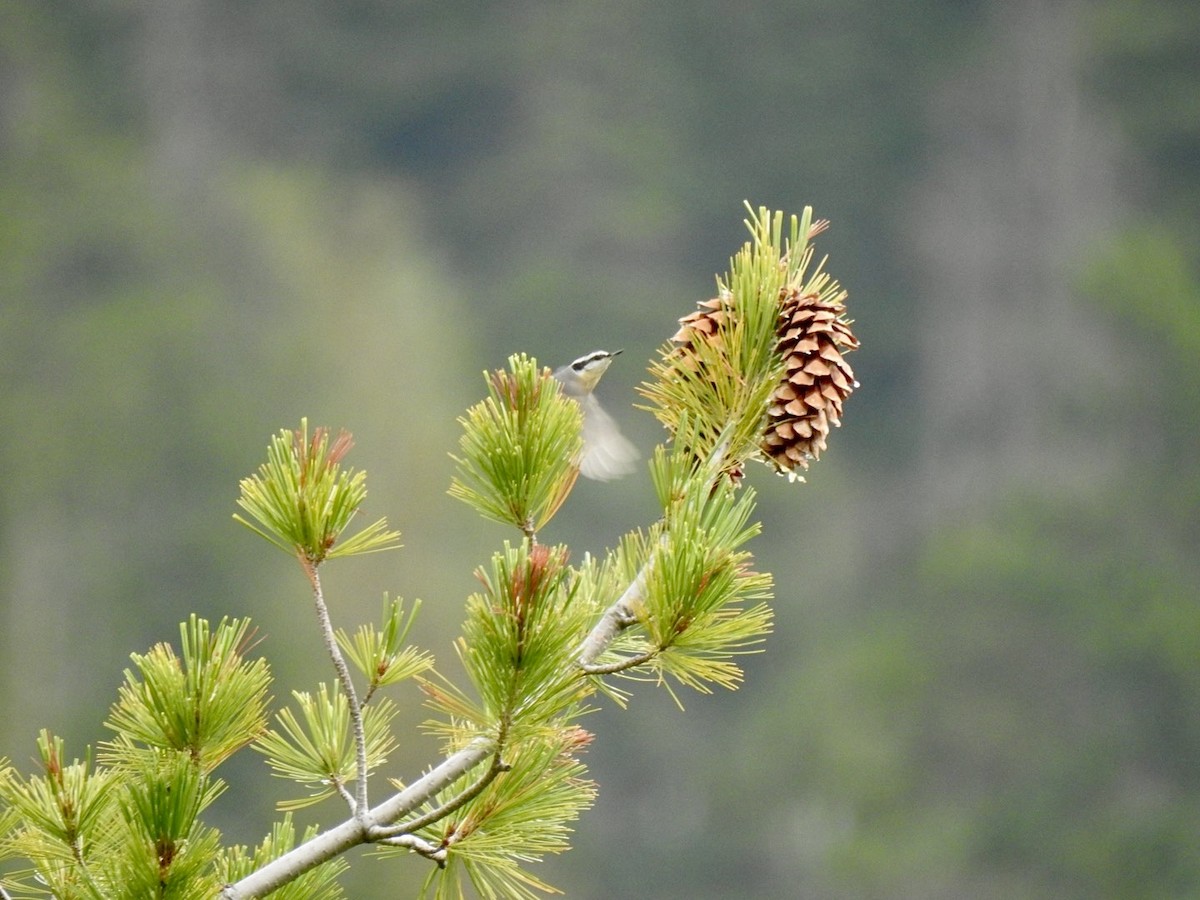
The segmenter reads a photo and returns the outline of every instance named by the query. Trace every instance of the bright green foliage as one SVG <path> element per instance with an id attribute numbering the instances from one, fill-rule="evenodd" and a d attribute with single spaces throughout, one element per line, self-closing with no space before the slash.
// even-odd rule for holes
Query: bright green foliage
<path id="1" fill-rule="evenodd" d="M 660 651 L 651 662 L 652 668 L 698 690 L 708 692 L 708 682 L 732 689 L 740 682 L 741 673 L 730 657 L 753 650 L 770 628 L 772 611 L 761 601 L 747 608 L 745 602 L 769 599 L 772 581 L 769 574 L 752 571 L 751 554 L 740 547 L 760 530 L 758 524 L 748 521 L 754 507 L 754 491 L 747 486 L 739 493 L 724 480 L 711 490 L 702 480 L 693 480 L 686 495 L 669 508 L 658 534 L 643 603 L 644 623 L 648 645 Z"/>
<path id="2" fill-rule="evenodd" d="M 522 900 L 555 890 L 522 868 L 521 863 L 539 861 L 546 853 L 559 853 L 569 848 L 570 823 L 595 800 L 596 785 L 584 777 L 585 767 L 574 757 L 592 738 L 579 727 L 569 727 L 554 733 L 548 732 L 512 748 L 505 757 L 511 768 L 445 823 L 423 830 L 422 835 L 432 843 L 449 845 L 452 849 L 446 869 L 432 870 L 426 884 L 427 894 L 448 900 L 464 896 L 464 876 L 482 898 Z M 444 793 L 449 797 L 466 786 L 460 782 Z"/>
<path id="3" fill-rule="evenodd" d="M 296 835 L 291 813 L 287 813 L 258 847 L 251 851 L 246 846 L 236 846 L 229 849 L 219 863 L 222 882 L 234 882 L 296 847 Z M 306 872 L 290 883 L 271 892 L 271 900 L 339 900 L 345 895 L 334 879 L 348 867 L 343 858 L 339 857 Z M 307 829 L 301 841 L 308 841 L 317 835 L 319 828 L 314 824 Z"/>
<path id="4" fill-rule="evenodd" d="M 713 685 L 736 688 L 742 675 L 733 657 L 756 649 L 771 628 L 770 576 L 754 571 L 744 544 L 760 530 L 751 520 L 755 493 L 738 478 L 743 462 L 758 453 L 769 399 L 784 373 L 776 347 L 781 292 L 800 283 L 811 258 L 806 246 L 812 211 L 791 219 L 787 243 L 782 235 L 784 216 L 760 210 L 749 224 L 754 238 L 735 259 L 721 291 L 736 298 L 737 315 L 725 317 L 714 341 L 696 343 L 686 359 L 670 344 L 650 371 L 656 380 L 642 389 L 673 438 L 655 451 L 652 474 L 664 517 L 647 532 L 633 532 L 601 563 L 588 559 L 578 571 L 566 567 L 566 548 L 536 544 L 533 535 L 561 503 L 575 476 L 562 465 L 578 453 L 578 416 L 558 415 L 559 391 L 545 391 L 549 378 L 524 357 L 510 359 L 511 372 L 495 372 L 488 381 L 491 396 L 464 417 L 463 454 L 452 492 L 486 516 L 522 529 L 527 539 L 494 555 L 490 567 L 476 572 L 485 589 L 468 600 L 468 618 L 457 647 L 479 701 L 454 688 L 428 685 L 431 703 L 446 719 L 433 725 L 454 749 L 478 734 L 495 737 L 508 770 L 499 775 L 441 828 L 421 827 L 419 836 L 445 855 L 446 869 L 429 881 L 435 897 L 460 897 L 464 875 L 483 897 L 526 897 L 548 888 L 515 866 L 516 859 L 558 849 L 545 823 L 570 819 L 573 804 L 586 805 L 590 786 L 577 783 L 576 762 L 564 755 L 561 766 L 548 764 L 561 753 L 552 743 L 578 731 L 572 721 L 593 691 L 604 690 L 620 702 L 626 699 L 597 676 L 616 673 L 666 683 L 666 678 L 707 693 Z M 555 798 L 552 773 L 562 770 L 564 797 Z M 462 778 L 443 797 L 467 790 L 471 780 Z M 818 272 L 808 282 L 817 293 L 827 287 Z M 530 759 L 539 760 L 540 775 L 527 768 Z"/>
<path id="5" fill-rule="evenodd" d="M 115 870 L 115 877 L 108 883 L 119 888 L 119 896 L 131 898 L 153 897 L 206 900 L 214 895 L 220 884 L 211 866 L 220 846 L 220 833 L 200 823 L 199 815 L 221 792 L 223 785 L 211 781 L 185 756 L 178 753 L 165 752 L 140 756 L 121 799 L 121 812 L 127 831 L 121 840 L 113 841 L 111 862 L 106 860 Z"/>
<path id="6" fill-rule="evenodd" d="M 378 631 L 373 624 L 360 625 L 352 639 L 342 628 L 335 632 L 338 644 L 345 654 L 370 681 L 364 705 L 378 687 L 396 684 L 430 669 L 434 661 L 432 655 L 415 647 L 403 645 L 420 606 L 420 601 L 416 601 L 408 615 L 404 615 L 403 601 L 399 598 L 388 599 L 385 595 L 382 626 Z"/>
<path id="7" fill-rule="evenodd" d="M 222 785 L 209 779 L 188 754 L 174 751 L 137 751 L 119 758 L 113 768 L 94 768 L 89 761 L 63 765 L 63 742 L 43 732 L 39 744 L 45 774 L 23 781 L 10 771 L 0 781 L 0 795 L 18 821 L 7 842 L 14 854 L 34 861 L 34 871 L 15 874 L 24 891 L 13 896 L 72 898 L 212 898 L 220 884 L 211 868 L 219 847 L 219 833 L 203 825 L 198 816 L 221 793 Z"/>
<path id="8" fill-rule="evenodd" d="M 650 568 L 649 564 L 655 540 L 644 531 L 633 531 L 622 536 L 617 546 L 610 551 L 602 561 L 589 560 L 579 568 L 577 575 L 581 594 L 610 602 L 615 598 L 625 596 L 632 590 L 636 601 L 630 613 L 645 612 L 640 602 Z M 655 651 L 646 639 L 644 630 L 636 619 L 627 627 L 618 632 L 595 661 L 597 665 L 620 669 L 625 676 L 637 670 L 623 668 L 632 659 L 647 660 Z M 593 680 L 597 688 L 623 707 L 630 695 L 609 681 L 597 678 Z"/>
<path id="9" fill-rule="evenodd" d="M 265 662 L 244 660 L 251 632 L 246 621 L 224 620 L 214 628 L 195 616 L 181 627 L 181 658 L 166 644 L 134 657 L 138 675 L 129 670 L 107 723 L 118 735 L 103 746 L 98 767 L 89 760 L 64 763 L 63 741 L 44 732 L 38 740 L 44 774 L 23 780 L 9 769 L 0 774 L 0 798 L 4 803 L 5 845 L 12 855 L 31 860 L 33 869 L 14 875 L 13 896 L 137 900 L 144 898 L 213 898 L 222 883 L 213 868 L 220 852 L 220 835 L 199 818 L 223 790 L 223 783 L 210 777 L 212 769 L 263 731 L 265 695 L 270 678 Z"/>
<path id="10" fill-rule="evenodd" d="M 475 572 L 485 591 L 470 596 L 467 606 L 468 617 L 456 647 L 481 702 L 470 717 L 479 730 L 506 729 L 509 739 L 518 740 L 528 731 L 539 731 L 553 723 L 559 728 L 566 717 L 578 714 L 577 705 L 593 690 L 572 663 L 576 649 L 597 615 L 594 607 L 578 599 L 566 560 L 566 548 L 524 542 L 493 555 L 490 568 Z"/>
<path id="11" fill-rule="evenodd" d="M 683 485 L 684 495 L 678 496 L 668 482 L 678 470 L 671 464 L 671 455 L 660 450 L 652 469 L 661 495 L 673 497 L 661 521 L 646 533 L 629 534 L 607 563 L 606 581 L 623 574 L 627 583 L 640 568 L 640 586 L 631 612 L 638 618 L 597 661 L 597 665 L 638 681 L 651 677 L 670 689 L 663 675 L 706 694 L 712 684 L 734 690 L 743 676 L 733 657 L 758 650 L 771 629 L 772 611 L 764 601 L 771 597 L 772 576 L 751 569 L 752 555 L 741 546 L 760 530 L 749 518 L 754 508 L 754 491 L 748 487 L 737 491 L 724 477 L 712 488 L 704 478 L 694 478 Z M 621 661 L 639 661 L 636 667 L 624 668 Z"/>
<path id="12" fill-rule="evenodd" d="M 136 742 L 152 750 L 170 750 L 185 753 L 206 773 L 261 734 L 265 727 L 265 711 L 270 675 L 265 661 L 244 659 L 252 637 L 248 620 L 222 620 L 214 632 L 206 621 L 193 615 L 181 628 L 182 659 L 169 644 L 159 644 L 147 654 L 131 654 L 139 674 L 128 669 L 106 726 L 119 733 L 104 761 L 115 764 L 131 752 Z"/>
<path id="13" fill-rule="evenodd" d="M 516 526 L 529 535 L 541 529 L 558 510 L 578 476 L 577 461 L 583 445 L 580 438 L 581 416 L 578 404 L 565 397 L 547 369 L 539 369 L 535 360 L 520 353 L 509 358 L 509 369 L 484 374 L 490 395 L 459 420 L 465 428 L 460 443 L 460 456 L 454 458 L 458 466 L 449 492 L 489 519 Z"/>
<path id="14" fill-rule="evenodd" d="M 112 833 L 116 810 L 112 798 L 119 788 L 114 773 L 96 769 L 90 759 L 65 763 L 63 740 L 43 730 L 37 739 L 43 775 L 23 779 L 10 769 L 0 779 L 0 799 L 19 816 L 20 823 L 5 840 L 14 856 L 31 860 L 34 867 L 21 881 L 36 879 L 48 889 L 31 895 L 70 898 L 100 898 L 98 886 L 90 870 L 92 865 L 102 860 L 108 845 L 103 836 Z"/>
<path id="15" fill-rule="evenodd" d="M 381 518 L 339 544 L 341 536 L 366 497 L 365 472 L 341 468 L 341 461 L 352 446 L 350 436 L 342 431 L 331 445 L 327 428 L 316 428 L 310 440 L 306 418 L 297 433 L 284 429 L 270 441 L 267 462 L 261 466 L 257 475 L 242 480 L 238 503 L 258 525 L 236 514 L 234 518 L 285 551 L 296 554 L 314 566 L 329 558 L 386 550 L 398 546 L 399 532 L 387 530 L 386 519 Z"/>
<path id="16" fill-rule="evenodd" d="M 290 708 L 284 708 L 276 716 L 282 732 L 270 731 L 255 744 L 255 749 L 267 756 L 267 761 L 277 775 L 309 787 L 312 793 L 307 797 L 281 803 L 279 808 L 291 810 L 311 805 L 329 797 L 356 778 L 355 750 L 351 736 L 349 706 L 344 694 L 332 691 L 325 683 L 320 683 L 315 696 L 306 692 L 294 691 L 293 695 L 300 710 L 299 719 Z M 363 711 L 368 766 L 371 770 L 383 764 L 397 744 L 388 727 L 398 711 L 390 700 L 382 698 Z"/>

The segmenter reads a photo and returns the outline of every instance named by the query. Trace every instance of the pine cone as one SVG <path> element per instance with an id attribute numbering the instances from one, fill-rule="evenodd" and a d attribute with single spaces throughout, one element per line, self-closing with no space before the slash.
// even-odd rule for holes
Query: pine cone
<path id="1" fill-rule="evenodd" d="M 801 295 L 795 287 L 781 291 L 777 351 L 786 361 L 785 377 L 776 390 L 768 414 L 761 450 L 780 473 L 795 475 L 797 467 L 807 469 L 809 460 L 815 460 L 825 448 L 830 426 L 839 426 L 843 402 L 858 385 L 842 354 L 860 346 L 843 315 L 844 308 L 840 300 L 822 301 L 818 294 Z"/>
<path id="2" fill-rule="evenodd" d="M 773 393 L 759 447 L 763 460 L 780 472 L 794 477 L 824 450 L 830 428 L 839 425 L 844 400 L 858 385 L 843 355 L 860 345 L 851 330 L 843 302 L 846 293 L 826 277 L 809 284 L 819 288 L 804 294 L 796 285 L 783 287 L 779 292 L 775 351 L 785 362 L 785 375 Z M 715 298 L 699 303 L 697 309 L 680 320 L 680 327 L 672 339 L 675 347 L 669 359 L 702 376 L 697 346 L 706 345 L 722 353 L 722 331 L 740 314 L 732 294 L 724 290 Z M 811 222 L 807 236 L 810 240 L 829 226 L 827 219 Z M 740 467 L 730 473 L 735 480 L 741 476 Z"/>
<path id="3" fill-rule="evenodd" d="M 732 296 L 724 292 L 721 296 L 697 303 L 698 309 L 679 320 L 680 327 L 671 340 L 678 345 L 677 352 L 694 372 L 696 364 L 694 347 L 697 339 L 713 344 L 720 340 L 719 329 L 732 313 Z"/>

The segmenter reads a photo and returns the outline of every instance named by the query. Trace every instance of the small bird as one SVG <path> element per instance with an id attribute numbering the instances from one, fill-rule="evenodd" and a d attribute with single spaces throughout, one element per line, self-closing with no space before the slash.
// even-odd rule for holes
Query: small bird
<path id="1" fill-rule="evenodd" d="M 626 475 L 633 471 L 639 455 L 635 447 L 623 436 L 615 422 L 602 408 L 593 393 L 601 377 L 621 350 L 610 352 L 597 350 L 580 357 L 570 364 L 558 369 L 552 374 L 561 383 L 564 394 L 580 404 L 583 420 L 582 432 L 584 449 L 579 465 L 580 473 L 591 479 L 606 481 Z"/>

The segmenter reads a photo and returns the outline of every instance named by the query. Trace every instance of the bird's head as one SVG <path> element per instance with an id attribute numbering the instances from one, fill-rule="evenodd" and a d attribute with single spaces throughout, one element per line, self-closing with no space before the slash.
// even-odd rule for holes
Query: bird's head
<path id="1" fill-rule="evenodd" d="M 617 355 L 623 351 L 619 350 L 611 352 L 602 350 L 596 350 L 582 356 L 571 363 L 569 368 L 579 380 L 581 386 L 585 392 L 591 392 Z"/>

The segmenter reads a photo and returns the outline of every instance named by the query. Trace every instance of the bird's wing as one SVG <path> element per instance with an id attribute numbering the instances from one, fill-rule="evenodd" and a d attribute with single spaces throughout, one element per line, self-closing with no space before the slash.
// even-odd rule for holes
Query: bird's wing
<path id="1" fill-rule="evenodd" d="M 640 455 L 635 447 L 621 433 L 615 422 L 603 409 L 592 395 L 578 398 L 583 412 L 583 430 L 584 451 L 580 464 L 580 471 L 585 477 L 596 480 L 607 481 L 629 474 L 634 470 Z"/>

